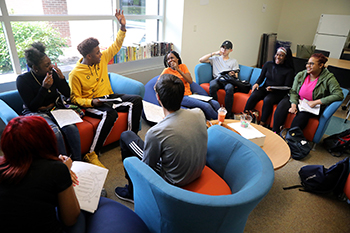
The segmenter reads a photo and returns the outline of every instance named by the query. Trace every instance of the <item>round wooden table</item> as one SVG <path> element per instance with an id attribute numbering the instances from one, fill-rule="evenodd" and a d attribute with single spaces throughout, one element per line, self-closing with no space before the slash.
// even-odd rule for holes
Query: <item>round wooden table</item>
<path id="1" fill-rule="evenodd" d="M 274 169 L 275 170 L 276 170 L 282 167 L 289 161 L 291 154 L 290 149 L 288 145 L 279 135 L 264 127 L 259 125 L 255 124 L 252 123 L 251 125 L 258 130 L 263 134 L 266 136 L 264 143 L 264 144 L 261 148 L 263 149 L 270 159 L 273 165 Z M 226 119 L 225 119 L 224 123 L 222 126 L 231 130 L 235 131 L 228 125 L 231 123 L 239 122 L 238 120 Z M 219 122 L 216 120 L 212 120 L 211 122 L 212 124 L 216 124 Z"/>

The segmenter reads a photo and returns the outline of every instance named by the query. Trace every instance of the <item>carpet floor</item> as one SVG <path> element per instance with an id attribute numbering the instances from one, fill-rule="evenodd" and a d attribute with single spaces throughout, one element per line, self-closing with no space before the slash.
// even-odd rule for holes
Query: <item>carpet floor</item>
<path id="1" fill-rule="evenodd" d="M 274 183 L 270 191 L 251 213 L 246 224 L 245 233 L 266 233 L 283 232 L 287 233 L 302 232 L 329 232 L 333 233 L 346 232 L 350 232 L 350 226 L 349 222 L 350 216 L 350 205 L 345 202 L 340 201 L 332 196 L 318 195 L 299 191 L 298 189 L 286 190 L 282 188 L 301 183 L 298 174 L 299 169 L 304 165 L 317 164 L 323 165 L 327 168 L 346 157 L 344 156 L 338 158 L 331 156 L 323 147 L 321 142 L 310 153 L 307 157 L 300 161 L 291 159 L 285 166 L 275 171 L 275 178 Z M 120 146 L 116 143 L 105 148 L 100 160 L 109 170 L 105 186 L 108 193 L 108 197 L 121 203 L 132 209 L 134 208 L 133 204 L 118 199 L 114 194 L 114 190 L 116 186 L 124 186 L 126 183 L 123 166 L 121 161 Z M 142 122 L 142 129 L 139 133 L 139 136 L 144 139 L 144 135 L 150 127 L 144 122 Z M 341 112 L 336 116 L 343 117 L 344 113 Z"/>
<path id="2" fill-rule="evenodd" d="M 329 124 L 325 132 L 325 134 L 329 135 L 333 135 L 334 134 L 339 133 L 345 130 L 350 129 L 350 123 L 349 119 L 346 123 L 344 123 L 344 119 L 339 117 L 333 116 L 332 116 Z"/>

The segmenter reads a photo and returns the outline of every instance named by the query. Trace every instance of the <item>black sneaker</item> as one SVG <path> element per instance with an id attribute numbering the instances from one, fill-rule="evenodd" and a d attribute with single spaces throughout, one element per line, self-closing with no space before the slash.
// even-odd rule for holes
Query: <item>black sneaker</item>
<path id="1" fill-rule="evenodd" d="M 128 187 L 128 185 L 125 185 L 125 187 L 116 187 L 115 190 L 115 195 L 122 200 L 127 201 L 133 203 L 134 203 L 133 196 L 134 195 L 130 194 Z"/>

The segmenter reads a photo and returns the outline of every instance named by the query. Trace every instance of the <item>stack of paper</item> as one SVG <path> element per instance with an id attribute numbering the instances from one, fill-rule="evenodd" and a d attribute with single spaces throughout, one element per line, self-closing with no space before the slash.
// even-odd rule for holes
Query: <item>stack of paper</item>
<path id="1" fill-rule="evenodd" d="M 307 104 L 308 100 L 304 99 L 303 100 L 299 100 L 299 106 L 298 104 L 299 110 L 300 112 L 305 111 L 312 113 L 316 115 L 319 115 L 320 109 L 320 104 L 319 104 L 312 108 Z"/>
<path id="2" fill-rule="evenodd" d="M 253 142 L 259 146 L 261 147 L 265 144 L 264 143 L 266 136 L 263 134 L 258 130 L 251 125 L 250 125 L 246 128 L 242 127 L 240 122 L 234 122 L 236 123 L 231 123 L 227 125 L 229 126 L 237 131 L 245 138 Z"/>

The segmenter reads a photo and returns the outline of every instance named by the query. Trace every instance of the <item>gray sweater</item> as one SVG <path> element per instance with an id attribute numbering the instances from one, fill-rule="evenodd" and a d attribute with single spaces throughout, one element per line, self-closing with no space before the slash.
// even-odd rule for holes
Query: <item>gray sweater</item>
<path id="1" fill-rule="evenodd" d="M 207 144 L 207 137 L 206 120 L 202 111 L 197 108 L 192 109 L 181 109 L 167 116 L 156 125 L 149 129 L 145 137 L 144 156 L 143 161 L 151 167 L 156 170 L 157 163 L 160 163 L 160 174 L 165 180 L 174 185 L 181 186 L 188 184 L 200 176 L 206 162 Z"/>

